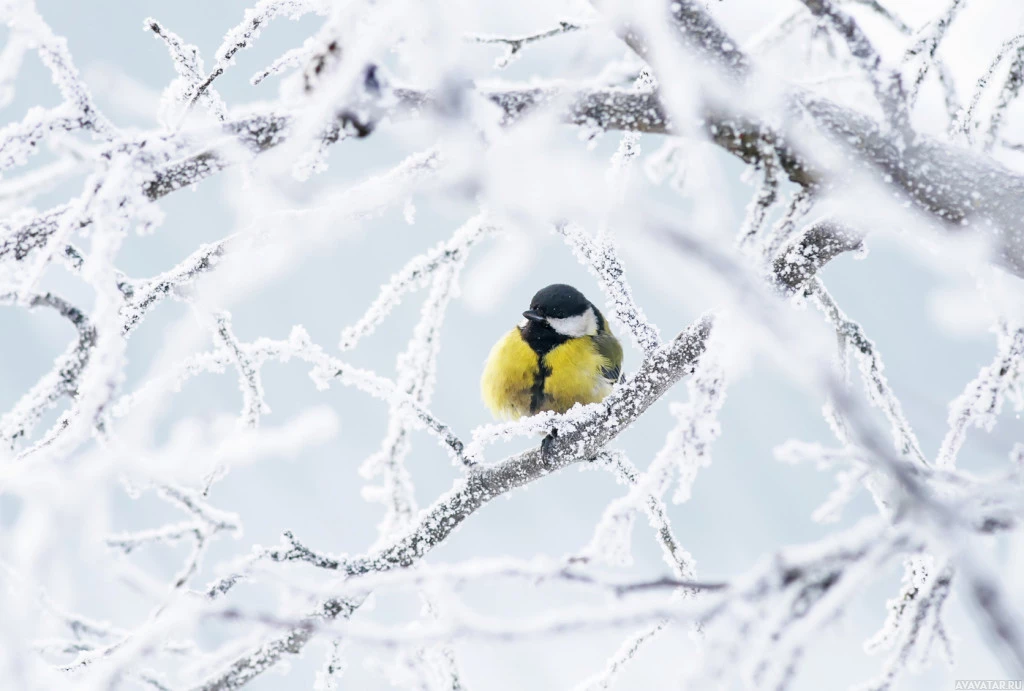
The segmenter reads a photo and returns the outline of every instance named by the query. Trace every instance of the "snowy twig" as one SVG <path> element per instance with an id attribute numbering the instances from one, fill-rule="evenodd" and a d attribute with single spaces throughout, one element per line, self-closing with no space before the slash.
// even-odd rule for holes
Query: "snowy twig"
<path id="1" fill-rule="evenodd" d="M 698 581 L 677 576 L 665 576 L 649 579 L 611 579 L 587 571 L 585 560 L 554 560 L 537 558 L 526 561 L 504 558 L 492 559 L 474 559 L 464 563 L 443 565 L 427 565 L 420 563 L 410 568 L 379 572 L 373 571 L 347 577 L 335 592 L 346 597 L 366 594 L 385 588 L 418 589 L 431 585 L 442 584 L 458 590 L 479 581 L 520 580 L 536 583 L 566 583 L 580 585 L 621 598 L 643 592 L 683 590 L 705 593 L 720 591 L 728 587 L 727 583 Z M 344 570 L 344 559 L 338 560 L 318 554 L 301 544 L 289 533 L 284 534 L 290 545 L 287 551 L 273 550 L 268 553 L 269 558 L 278 562 L 299 561 L 330 570 Z"/>
<path id="2" fill-rule="evenodd" d="M 518 55 L 524 46 L 552 37 L 586 29 L 586 25 L 573 23 L 565 21 L 560 21 L 557 27 L 538 33 L 513 38 L 509 37 L 478 35 L 470 36 L 466 38 L 474 43 L 503 45 L 507 47 L 507 53 L 496 60 L 495 67 L 500 69 L 508 66 Z"/>
<path id="3" fill-rule="evenodd" d="M 69 320 L 78 333 L 78 339 L 59 357 L 52 370 L 18 401 L 13 408 L 0 419 L 0 440 L 4 445 L 13 446 L 17 440 L 28 435 L 41 416 L 63 396 L 76 396 L 79 377 L 89 363 L 97 337 L 96 330 L 88 318 L 82 311 L 65 300 L 51 293 L 18 296 L 14 293 L 0 294 L 0 304 L 25 304 L 31 308 L 42 306 L 50 307 Z"/>
<path id="4" fill-rule="evenodd" d="M 327 388 L 332 380 L 337 380 L 347 386 L 353 386 L 377 398 L 394 403 L 403 416 L 434 435 L 461 463 L 470 464 L 463 452 L 463 443 L 449 427 L 413 398 L 397 389 L 394 382 L 367 370 L 354 367 L 325 353 L 320 346 L 313 344 L 304 329 L 295 326 L 288 341 L 261 338 L 249 344 L 240 344 L 239 348 L 245 358 L 257 367 L 269 359 L 284 361 L 295 358 L 313 365 L 310 375 L 319 389 Z M 194 355 L 160 378 L 146 383 L 136 391 L 119 399 L 113 407 L 116 415 L 123 415 L 141 400 L 180 386 L 185 379 L 206 371 L 223 371 L 224 367 L 234 363 L 234 355 L 227 347 L 214 351 Z"/>
<path id="5" fill-rule="evenodd" d="M 954 133 L 958 133 L 965 137 L 968 143 L 973 144 L 975 131 L 979 125 L 975 120 L 975 112 L 996 70 L 1007 55 L 1014 51 L 1019 51 L 1024 48 L 1024 34 L 1020 34 L 1004 42 L 984 73 L 977 81 L 972 99 L 959 120 L 954 125 Z M 1010 69 L 1018 66 L 1016 58 Z M 1012 73 L 1009 80 L 1013 79 Z"/>
<path id="6" fill-rule="evenodd" d="M 364 315 L 352 325 L 345 328 L 341 335 L 339 346 L 340 350 L 350 350 L 373 331 L 399 303 L 404 294 L 423 286 L 433 273 L 442 267 L 463 262 L 469 249 L 484 236 L 495 231 L 496 227 L 482 214 L 471 219 L 454 233 L 450 239 L 439 244 L 427 252 L 417 256 L 408 263 L 385 284 Z"/>
<path id="7" fill-rule="evenodd" d="M 941 468 L 953 468 L 969 427 L 978 426 L 988 431 L 992 429 L 1008 395 L 1015 399 L 1017 411 L 1024 409 L 1024 327 L 1011 328 L 1004 326 L 997 331 L 998 345 L 996 357 L 992 363 L 982 368 L 977 377 L 966 386 L 964 392 L 950 405 L 949 420 L 950 427 L 943 440 L 938 453 L 936 465 Z"/>
<path id="8" fill-rule="evenodd" d="M 648 321 L 642 310 L 635 302 L 623 268 L 612 240 L 608 237 L 591 238 L 579 226 L 563 223 L 556 225 L 557 229 L 579 258 L 599 280 L 602 290 L 613 305 L 613 313 L 617 321 L 627 327 L 634 341 L 645 354 L 651 354 L 661 345 L 661 339 L 658 329 Z"/>
<path id="9" fill-rule="evenodd" d="M 831 0 L 800 0 L 817 17 L 827 20 L 834 29 L 846 42 L 851 54 L 871 81 L 876 97 L 890 126 L 899 134 L 909 127 L 908 104 L 902 83 L 897 73 L 884 67 L 880 56 L 868 37 L 853 18 L 841 9 Z"/>
<path id="10" fill-rule="evenodd" d="M 235 55 L 252 44 L 259 35 L 264 25 L 273 18 L 281 14 L 296 18 L 313 10 L 316 3 L 310 0 L 259 0 L 254 8 L 246 10 L 244 21 L 230 31 L 217 52 L 215 65 L 208 75 L 195 83 L 189 90 L 183 99 L 186 103 L 183 119 L 195 104 L 207 91 L 215 80 L 222 75 L 229 65 L 233 63 Z"/>
<path id="11" fill-rule="evenodd" d="M 890 613 L 884 626 L 864 647 L 870 652 L 892 648 L 892 653 L 884 665 L 881 675 L 861 688 L 872 691 L 883 691 L 891 687 L 900 673 L 912 666 L 915 650 L 921 658 L 927 657 L 934 642 L 937 641 L 948 647 L 949 641 L 941 623 L 942 606 L 949 594 L 953 575 L 952 567 L 948 565 L 937 567 L 929 562 L 927 568 L 920 568 L 924 563 L 919 557 L 909 559 L 903 586 L 898 597 L 889 602 Z"/>
<path id="12" fill-rule="evenodd" d="M 792 239 L 798 224 L 809 211 L 814 200 L 812 189 L 802 186 L 793 192 L 783 215 L 765 232 L 761 245 L 761 252 L 767 260 L 780 255 L 780 249 Z M 781 268 L 776 265 L 775 269 Z"/>
<path id="13" fill-rule="evenodd" d="M 846 0 L 852 4 L 858 4 L 867 7 L 879 15 L 890 23 L 898 30 L 905 34 L 911 32 L 911 28 L 892 12 L 881 4 L 878 0 Z"/>
<path id="14" fill-rule="evenodd" d="M 203 79 L 203 66 L 197 46 L 185 44 L 180 37 L 167 29 L 154 19 L 148 17 L 144 23 L 145 28 L 151 31 L 166 44 L 176 71 L 182 81 L 181 86 L 175 89 L 176 83 L 169 87 L 170 92 L 178 101 L 182 99 L 183 94 L 190 92 L 200 96 L 218 120 L 225 121 L 227 113 L 224 102 L 216 91 L 198 88 Z"/>
<path id="15" fill-rule="evenodd" d="M 215 316 L 216 332 L 219 339 L 228 349 L 231 354 L 239 376 L 239 385 L 243 395 L 243 407 L 241 417 L 242 422 L 249 427 L 258 427 L 261 414 L 269 412 L 269 408 L 265 402 L 262 381 L 258 367 L 249 359 L 232 330 L 230 313 L 222 312 Z"/>
<path id="16" fill-rule="evenodd" d="M 899 400 L 892 390 L 883 372 L 884 366 L 872 341 L 865 335 L 861 326 L 847 317 L 827 291 L 820 279 L 812 279 L 811 290 L 817 303 L 838 332 L 842 333 L 846 342 L 854 349 L 861 366 L 861 371 L 869 400 L 885 414 L 891 426 L 894 444 L 900 453 L 909 456 L 922 465 L 930 465 L 921 450 L 920 445 L 903 412 Z"/>
<path id="17" fill-rule="evenodd" d="M 1024 82 L 1024 45 L 1017 48 L 1016 54 L 1010 66 L 1006 79 L 1000 92 L 998 100 L 991 113 L 984 141 L 984 150 L 989 152 L 999 139 L 1004 116 L 1008 107 L 1017 97 Z"/>
<path id="18" fill-rule="evenodd" d="M 779 183 L 775 150 L 766 142 L 761 156 L 762 179 L 747 208 L 747 213 L 739 234 L 739 246 L 744 247 L 749 246 L 760 236 L 766 217 L 778 199 L 778 191 Z"/>
<path id="19" fill-rule="evenodd" d="M 799 237 L 783 248 L 773 262 L 773 276 L 786 294 L 794 294 L 810 281 L 823 266 L 840 254 L 859 249 L 863 243 L 860 234 L 852 229 L 833 220 L 825 219 L 816 221 L 805 228 Z"/>
<path id="20" fill-rule="evenodd" d="M 931 68 L 936 64 L 940 70 L 939 77 L 948 94 L 951 89 L 951 81 L 945 73 L 947 69 L 942 61 L 937 59 L 938 48 L 954 19 L 964 4 L 964 0 L 952 0 L 946 11 L 923 31 L 921 35 L 904 54 L 903 63 L 906 64 L 916 56 L 923 56 L 908 95 L 908 107 L 913 108 L 922 84 Z"/>

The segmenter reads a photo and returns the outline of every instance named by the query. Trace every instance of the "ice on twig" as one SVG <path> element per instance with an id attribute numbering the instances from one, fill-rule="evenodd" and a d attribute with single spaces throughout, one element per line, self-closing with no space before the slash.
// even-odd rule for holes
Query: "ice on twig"
<path id="1" fill-rule="evenodd" d="M 195 45 L 186 44 L 178 35 L 168 30 L 153 18 L 147 18 L 144 23 L 144 27 L 165 43 L 179 78 L 175 80 L 165 89 L 161 105 L 162 119 L 167 125 L 178 120 L 179 114 L 174 110 L 187 104 L 191 94 L 195 94 L 204 78 L 203 62 Z M 225 121 L 227 114 L 227 108 L 219 94 L 210 87 L 201 92 L 201 98 L 212 114 L 220 121 Z"/>
<path id="2" fill-rule="evenodd" d="M 627 327 L 633 339 L 645 353 L 650 354 L 661 344 L 660 335 L 657 328 L 649 322 L 642 310 L 635 302 L 631 289 L 625 278 L 624 270 L 612 240 L 606 234 L 596 238 L 589 237 L 581 228 L 572 224 L 561 224 L 556 227 L 576 254 L 579 260 L 587 266 L 599 281 L 603 291 L 613 306 L 613 315 L 617 321 Z"/>
<path id="3" fill-rule="evenodd" d="M 997 330 L 997 355 L 992 363 L 982 368 L 977 377 L 967 384 L 964 392 L 950 404 L 949 429 L 941 444 L 936 464 L 941 468 L 952 468 L 966 437 L 967 430 L 974 425 L 990 432 L 1005 402 L 1009 400 L 1018 412 L 1024 410 L 1024 327 L 1002 324 Z"/>
<path id="4" fill-rule="evenodd" d="M 372 333 L 407 293 L 422 287 L 439 268 L 464 261 L 467 251 L 485 235 L 493 231 L 495 227 L 484 215 L 478 215 L 467 222 L 448 240 L 439 244 L 428 252 L 417 256 L 392 277 L 382 289 L 364 315 L 352 325 L 343 330 L 339 345 L 340 350 L 350 350 L 364 338 Z"/>

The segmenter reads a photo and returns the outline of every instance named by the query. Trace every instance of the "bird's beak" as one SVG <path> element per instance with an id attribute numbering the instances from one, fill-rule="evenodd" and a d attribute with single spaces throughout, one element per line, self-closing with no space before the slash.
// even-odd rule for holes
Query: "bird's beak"
<path id="1" fill-rule="evenodd" d="M 544 321 L 544 316 L 538 312 L 534 310 L 528 310 L 523 312 L 523 316 L 527 319 L 531 321 Z"/>

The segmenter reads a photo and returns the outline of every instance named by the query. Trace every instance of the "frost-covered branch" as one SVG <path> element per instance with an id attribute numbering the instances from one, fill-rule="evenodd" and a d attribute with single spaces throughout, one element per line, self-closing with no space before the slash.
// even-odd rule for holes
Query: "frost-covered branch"
<path id="1" fill-rule="evenodd" d="M 840 254 L 859 249 L 862 243 L 860 234 L 848 227 L 831 220 L 823 219 L 810 224 L 803 232 L 800 237 L 794 240 L 780 252 L 773 262 L 773 275 L 786 294 L 794 294 L 809 282 L 823 266 Z"/>
<path id="2" fill-rule="evenodd" d="M 270 359 L 285 361 L 295 358 L 313 365 L 310 375 L 318 389 L 326 389 L 335 380 L 363 391 L 376 398 L 392 402 L 406 419 L 425 429 L 437 438 L 454 457 L 467 464 L 468 460 L 463 453 L 463 443 L 447 424 L 438 419 L 412 397 L 398 390 L 394 382 L 370 371 L 352 366 L 325 353 L 320 346 L 312 343 L 307 332 L 301 327 L 295 327 L 287 340 L 258 339 L 249 344 L 239 344 L 238 348 L 250 366 L 257 368 Z M 214 351 L 194 355 L 160 378 L 149 381 L 137 390 L 120 398 L 113 407 L 115 415 L 122 416 L 141 401 L 179 387 L 187 379 L 203 372 L 215 371 L 222 372 L 225 367 L 235 363 L 235 354 L 230 348 L 225 347 Z"/>
<path id="3" fill-rule="evenodd" d="M 997 355 L 992 363 L 982 368 L 977 377 L 966 386 L 964 393 L 950 404 L 949 429 L 943 440 L 937 456 L 937 467 L 952 468 L 966 437 L 967 430 L 972 426 L 981 427 L 987 431 L 991 431 L 1004 404 L 1009 397 L 1018 412 L 1024 409 L 1024 328 L 1003 324 L 997 330 Z"/>
<path id="4" fill-rule="evenodd" d="M 433 397 L 442 324 L 449 304 L 453 298 L 461 271 L 466 261 L 467 245 L 442 267 L 435 271 L 417 323 L 405 351 L 400 354 L 396 363 L 397 377 L 396 388 L 426 407 Z M 396 400 L 391 407 L 387 432 L 379 450 L 364 462 L 360 470 L 366 478 L 380 477 L 381 486 L 367 488 L 364 492 L 368 498 L 377 497 L 385 506 L 385 515 L 379 527 L 379 542 L 384 543 L 408 527 L 413 520 L 418 507 L 413 484 L 405 462 L 411 446 L 408 436 L 409 426 L 401 414 L 400 402 Z M 441 669 L 448 686 L 454 689 L 462 688 L 454 650 L 448 646 L 442 645 L 423 649 L 417 653 L 425 664 Z M 445 616 L 446 605 L 437 597 L 438 587 L 421 590 L 420 598 L 426 611 L 436 618 Z M 472 219 L 469 228 L 478 232 L 484 227 L 477 219 Z M 336 645 L 330 653 L 333 659 L 339 655 Z"/>
<path id="5" fill-rule="evenodd" d="M 215 318 L 217 335 L 226 347 L 231 355 L 239 375 L 239 385 L 243 395 L 243 407 L 241 417 L 242 421 L 249 427 L 258 427 L 261 414 L 269 412 L 269 408 L 265 402 L 262 381 L 259 370 L 247 356 L 238 340 L 232 331 L 230 313 L 219 313 Z"/>
<path id="6" fill-rule="evenodd" d="M 0 304 L 25 304 L 30 308 L 45 306 L 55 310 L 72 324 L 78 333 L 78 337 L 57 360 L 52 370 L 46 375 L 29 391 L 0 420 L 0 438 L 5 446 L 13 446 L 19 439 L 28 435 L 44 413 L 55 405 L 63 396 L 77 396 L 79 377 L 89 363 L 97 337 L 96 330 L 88 318 L 82 311 L 65 300 L 51 293 L 24 295 L 8 293 L 0 295 Z"/>
<path id="7" fill-rule="evenodd" d="M 837 331 L 842 334 L 845 343 L 854 349 L 854 353 L 860 365 L 866 391 L 873 405 L 883 411 L 890 424 L 894 443 L 900 453 L 909 456 L 920 464 L 930 465 L 920 448 L 918 440 L 904 414 L 898 398 L 892 390 L 883 372 L 884 367 L 874 343 L 865 335 L 860 325 L 846 316 L 825 288 L 820 279 L 813 279 L 811 289 L 815 300 Z"/>
<path id="8" fill-rule="evenodd" d="M 984 151 L 989 152 L 1000 139 L 1000 134 L 1004 121 L 1006 111 L 1010 104 L 1017 98 L 1024 83 L 1024 46 L 1020 46 L 1017 50 L 999 94 L 999 98 L 990 116 L 984 139 Z"/>
<path id="9" fill-rule="evenodd" d="M 889 124 L 899 133 L 909 126 L 907 99 L 900 76 L 895 71 L 884 68 L 879 54 L 858 23 L 831 0 L 802 0 L 803 4 L 816 16 L 827 21 L 844 40 L 851 53 L 871 82 L 877 99 Z"/>
<path id="10" fill-rule="evenodd" d="M 647 358 L 633 377 L 616 389 L 604 402 L 584 408 L 563 427 L 544 453 L 539 449 L 532 449 L 490 466 L 476 466 L 447 493 L 437 500 L 395 541 L 375 552 L 362 556 L 338 561 L 337 570 L 348 576 L 387 571 L 410 566 L 447 538 L 450 533 L 485 503 L 514 489 L 570 465 L 594 456 L 685 374 L 701 354 L 712 323 L 710 318 L 703 318 Z M 266 658 L 265 650 L 275 651 L 271 664 L 279 659 L 282 651 L 297 653 L 310 638 L 312 632 L 300 626 L 235 661 L 219 678 L 218 684 L 199 687 L 206 691 L 238 688 L 232 680 L 242 675 L 246 680 L 268 667 L 259 661 Z M 327 612 L 345 610 L 337 600 L 331 599 L 311 617 L 336 618 Z M 236 581 L 238 577 L 229 577 L 222 585 L 211 586 L 211 592 L 223 592 L 223 587 Z"/>
<path id="11" fill-rule="evenodd" d="M 867 683 L 863 688 L 880 691 L 891 687 L 901 673 L 931 656 L 935 646 L 940 646 L 947 660 L 951 661 L 952 645 L 941 619 L 942 607 L 949 595 L 954 573 L 949 564 L 938 565 L 915 556 L 909 560 L 902 587 L 898 597 L 889 601 L 889 615 L 882 629 L 864 645 L 870 654 L 886 650 L 892 651 L 885 663 L 881 675 Z"/>
<path id="12" fill-rule="evenodd" d="M 948 75 L 948 69 L 943 61 L 937 58 L 938 49 L 950 26 L 964 4 L 965 0 L 953 0 L 945 12 L 923 30 L 904 54 L 903 63 L 907 64 L 914 58 L 920 56 L 921 63 L 910 87 L 908 98 L 908 107 L 913 108 L 921 86 L 930 70 L 935 66 L 939 71 L 939 78 L 947 95 L 947 108 L 952 85 L 951 79 Z M 956 108 L 949 111 L 955 115 Z"/>
<path id="13" fill-rule="evenodd" d="M 475 35 L 467 37 L 470 41 L 481 44 L 496 45 L 502 45 L 506 47 L 506 53 L 495 61 L 495 67 L 500 68 L 507 67 L 518 55 L 524 46 L 552 37 L 585 29 L 586 25 L 564 21 L 559 21 L 558 26 L 548 30 L 532 34 L 516 37 L 510 37 L 483 35 Z"/>
<path id="14" fill-rule="evenodd" d="M 234 61 L 235 55 L 240 51 L 251 46 L 267 23 L 276 16 L 283 15 L 296 19 L 309 12 L 319 9 L 319 3 L 314 0 L 259 0 L 254 8 L 246 10 L 244 20 L 238 25 L 228 32 L 222 44 L 216 53 L 216 62 L 210 73 L 200 80 L 196 74 L 195 83 L 191 85 L 182 100 L 186 102 L 185 116 L 199 99 L 205 97 L 212 84 Z"/>
<path id="15" fill-rule="evenodd" d="M 649 579 L 608 578 L 586 569 L 587 561 L 577 557 L 572 559 L 555 560 L 541 558 L 518 560 L 509 558 L 475 559 L 455 564 L 435 565 L 418 564 L 411 568 L 379 572 L 370 572 L 350 576 L 337 586 L 339 592 L 347 596 L 365 595 L 373 591 L 387 588 L 404 589 L 417 589 L 430 585 L 443 584 L 455 589 L 462 589 L 475 583 L 508 580 L 541 583 L 582 585 L 597 592 L 603 592 L 620 598 L 642 592 L 685 590 L 696 592 L 714 592 L 728 588 L 728 583 L 700 581 L 675 576 L 665 576 Z M 288 551 L 309 553 L 300 559 L 317 567 L 333 570 L 339 568 L 337 561 L 314 553 L 296 540 L 289 532 L 284 537 L 292 546 Z"/>
<path id="16" fill-rule="evenodd" d="M 449 240 L 441 243 L 426 253 L 416 256 L 384 285 L 364 315 L 352 325 L 343 330 L 339 345 L 340 350 L 348 350 L 354 348 L 360 340 L 371 334 L 375 329 L 400 302 L 404 294 L 421 287 L 441 268 L 460 264 L 465 261 L 468 250 L 483 237 L 495 230 L 496 226 L 481 214 L 473 218 L 457 230 Z"/>
<path id="17" fill-rule="evenodd" d="M 226 106 L 216 91 L 199 88 L 204 72 L 203 64 L 197 46 L 185 44 L 181 38 L 165 28 L 155 19 L 147 18 L 144 23 L 145 28 L 149 30 L 166 44 L 179 78 L 168 89 L 167 98 L 172 102 L 182 102 L 186 93 L 191 92 L 201 96 L 210 111 L 222 122 L 227 118 Z"/>
<path id="18" fill-rule="evenodd" d="M 845 153 L 844 161 L 852 159 L 942 222 L 958 222 L 977 217 L 993 222 L 1001 231 L 995 258 L 1018 275 L 1024 275 L 1024 255 L 1017 220 L 1022 213 L 1024 178 L 990 160 L 970 155 L 950 144 L 918 133 L 909 143 L 872 118 L 817 95 L 782 86 L 789 102 L 809 115 L 814 125 Z M 681 30 L 677 35 L 684 44 L 741 79 L 749 76 L 749 59 L 698 2 L 673 2 L 670 22 Z M 763 132 L 775 130 L 736 105 L 744 100 L 738 96 L 733 102 L 717 99 L 701 113 L 712 141 L 749 163 L 760 161 Z M 794 144 L 795 135 L 787 131 L 788 137 L 777 133 L 773 140 L 780 165 L 792 182 L 811 187 L 831 177 L 844 177 L 846 170 L 834 170 L 803 154 Z M 647 53 L 642 43 L 627 35 L 626 42 L 643 57 Z M 987 178 L 992 184 L 979 189 L 974 181 Z"/>
<path id="19" fill-rule="evenodd" d="M 975 112 L 991 81 L 995 72 L 1007 55 L 1014 51 L 1015 59 L 1010 69 L 1020 69 L 1015 55 L 1024 47 L 1024 34 L 1020 34 L 1004 42 L 986 70 L 978 80 L 971 100 L 968 106 L 955 126 L 956 131 L 966 138 L 968 143 L 974 144 L 975 131 L 981 125 L 976 121 Z M 1011 72 L 1007 84 L 1000 96 L 1001 105 L 994 111 L 993 118 L 1001 117 L 1000 113 L 1006 106 L 1012 98 L 1013 89 L 1020 90 L 1013 85 L 1013 79 L 1020 79 Z M 1001 102 L 1006 97 L 1006 103 Z"/>
<path id="20" fill-rule="evenodd" d="M 600 281 L 601 288 L 613 305 L 615 318 L 629 330 L 630 334 L 639 347 L 647 354 L 653 353 L 661 344 L 661 338 L 657 328 L 648 321 L 641 308 L 635 303 L 630 286 L 625 278 L 624 271 L 612 240 L 606 235 L 591 239 L 580 227 L 570 224 L 558 224 L 557 229 L 580 259 Z"/>
<path id="21" fill-rule="evenodd" d="M 963 0 L 947 0 L 916 33 L 900 19 L 902 6 L 876 0 L 801 0 L 744 47 L 726 32 L 733 10 L 692 0 L 594 4 L 599 31 L 568 20 L 539 33 L 474 36 L 471 21 L 492 19 L 471 5 L 254 0 L 205 68 L 198 49 L 154 18 L 143 25 L 165 46 L 175 74 L 94 99 L 67 47 L 27 0 L 0 5 L 9 40 L 0 53 L 0 101 L 19 111 L 0 131 L 0 167 L 13 177 L 0 186 L 0 306 L 26 311 L 4 337 L 3 363 L 41 378 L 11 395 L 0 424 L 0 462 L 0 611 L 0 686 L 240 690 L 316 642 L 327 646 L 316 688 L 341 688 L 347 658 L 371 646 L 396 687 L 464 690 L 463 647 L 607 629 L 623 642 L 607 659 L 593 658 L 579 689 L 609 688 L 628 665 L 650 664 L 657 635 L 679 624 L 694 628 L 696 650 L 666 683 L 701 689 L 734 682 L 784 691 L 794 685 L 816 640 L 872 582 L 889 585 L 890 566 L 903 564 L 904 577 L 868 650 L 885 655 L 871 689 L 889 688 L 935 653 L 952 654 L 953 598 L 961 597 L 1010 674 L 1024 675 L 1024 619 L 1011 596 L 1019 559 L 997 564 L 986 543 L 1024 525 L 1024 445 L 1013 445 L 1010 467 L 984 476 L 954 467 L 970 427 L 990 429 L 1010 404 L 1024 410 L 1024 344 L 1017 281 L 1024 273 L 1024 175 L 1013 146 L 1024 56 L 1019 36 L 1003 44 L 962 110 L 950 74 L 963 74 L 962 58 L 948 49 L 958 22 L 985 25 Z M 774 454 L 835 473 L 837 484 L 810 518 L 828 524 L 865 488 L 880 513 L 803 546 L 772 549 L 746 571 L 703 581 L 667 501 L 689 501 L 721 435 L 737 434 L 725 403 L 727 384 L 762 366 L 765 351 L 808 396 L 821 399 L 838 445 L 786 440 Z M 493 261 L 473 267 L 477 245 L 507 225 L 528 240 L 553 226 L 595 280 L 614 319 L 642 353 L 603 401 L 498 424 L 477 424 L 473 390 L 462 387 L 489 336 L 462 331 L 485 320 L 452 307 L 464 289 L 472 307 L 515 297 L 544 272 L 564 270 L 565 251 L 530 257 L 498 246 Z M 1005 290 L 989 295 L 997 333 L 997 354 L 950 407 L 949 430 L 933 464 L 908 421 L 922 413 L 895 397 L 878 347 L 826 290 L 818 274 L 834 256 L 860 248 L 866 233 L 906 229 L 898 251 L 931 257 L 934 272 L 992 272 Z M 610 472 L 621 485 L 582 544 L 564 556 L 478 558 L 453 533 L 499 509 L 490 503 L 572 466 Z M 216 486 L 236 515 L 213 503 L 211 487 L 232 467 L 307 457 L 310 446 L 335 441 L 339 427 L 346 433 L 329 451 L 331 473 L 361 469 L 366 516 L 330 490 L 331 510 L 287 498 L 318 496 L 249 474 Z M 300 260 L 328 253 L 342 239 L 353 244 L 330 256 L 331 288 L 302 294 L 301 308 L 311 333 L 338 333 L 343 358 L 331 355 L 298 326 L 283 340 L 263 334 L 271 300 L 285 305 L 301 282 L 277 284 Z M 253 83 L 281 75 L 244 106 L 225 103 L 214 87 L 273 19 L 317 21 L 306 37 L 285 31 Z M 472 592 L 510 585 L 578 595 L 575 606 L 499 618 L 469 608 Z M 666 304 L 726 303 L 666 341 L 644 315 L 665 306 L 639 304 L 624 274 L 650 272 Z M 528 82 L 498 81 L 481 44 L 505 49 L 498 70 L 530 46 L 573 32 L 572 52 L 554 51 Z M 270 378 L 309 376 L 316 390 L 347 386 L 342 407 L 292 398 L 274 404 Z M 184 205 L 164 199 L 232 168 L 239 175 L 222 175 L 237 228 L 206 206 L 216 184 Z M 730 154 L 758 179 L 733 248 L 736 217 Z M 930 74 L 957 122 L 948 131 L 915 105 Z M 369 602 L 411 594 L 421 607 L 406 622 L 382 625 Z M 369 305 L 338 304 L 378 266 L 392 266 Z M 254 509 L 256 535 L 284 531 L 279 544 L 229 546 L 216 539 L 239 534 Z M 242 391 L 242 420 L 202 387 L 207 375 Z M 55 84 L 47 101 L 23 88 L 36 53 Z M 665 440 L 646 465 L 631 462 L 632 429 Z M 665 565 L 636 564 L 635 524 L 656 542 Z M 108 97 L 151 125 L 121 128 L 96 107 Z M 366 518 L 379 526 L 360 547 L 337 541 Z M 365 262 L 356 227 L 365 227 L 388 255 Z M 99 583 L 129 600 L 109 613 L 88 587 Z M 51 310 L 75 328 L 68 346 L 59 330 L 34 319 Z M 652 138 L 665 140 L 643 179 L 633 173 Z M 391 209 L 405 202 L 409 235 L 390 235 Z M 375 433 L 368 397 L 381 401 L 380 436 L 366 445 L 351 435 Z M 557 355 L 538 361 L 535 388 L 557 368 Z M 73 602 L 110 624 L 62 609 L 49 592 Z M 650 410 L 686 377 L 685 399 Z M 835 335 L 838 372 L 817 338 Z M 188 304 L 183 316 L 157 308 L 168 297 Z M 799 308 L 809 299 L 821 307 L 827 327 Z M 502 555 L 504 533 L 487 530 L 488 548 Z M 302 409 L 277 423 L 267 405 Z M 231 327 L 230 314 L 247 315 L 244 339 Z M 863 380 L 867 399 L 850 391 L 854 375 Z M 837 281 L 874 280 L 843 269 Z M 452 462 L 421 450 L 436 442 Z M 591 485 L 572 483 L 571 503 Z M 312 519 L 328 533 L 305 534 Z"/>
<path id="22" fill-rule="evenodd" d="M 778 199 L 778 191 L 779 183 L 774 149 L 765 141 L 760 166 L 762 170 L 762 179 L 747 208 L 746 216 L 739 234 L 739 246 L 748 247 L 760 236 L 766 217 Z"/>

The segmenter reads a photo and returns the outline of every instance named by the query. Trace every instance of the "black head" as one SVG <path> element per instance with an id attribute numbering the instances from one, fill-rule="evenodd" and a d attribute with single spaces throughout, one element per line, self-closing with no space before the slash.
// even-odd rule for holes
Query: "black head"
<path id="1" fill-rule="evenodd" d="M 553 284 L 537 292 L 531 301 L 529 309 L 522 314 L 526 319 L 520 327 L 520 332 L 525 340 L 538 354 L 542 355 L 569 339 L 596 333 L 598 328 L 603 328 L 603 319 L 590 302 L 576 288 L 563 284 Z"/>
<path id="2" fill-rule="evenodd" d="M 565 284 L 552 284 L 542 289 L 535 294 L 531 301 L 529 310 L 523 314 L 532 321 L 551 318 L 560 319 L 582 315 L 591 305 L 590 301 L 579 291 L 573 287 Z"/>

